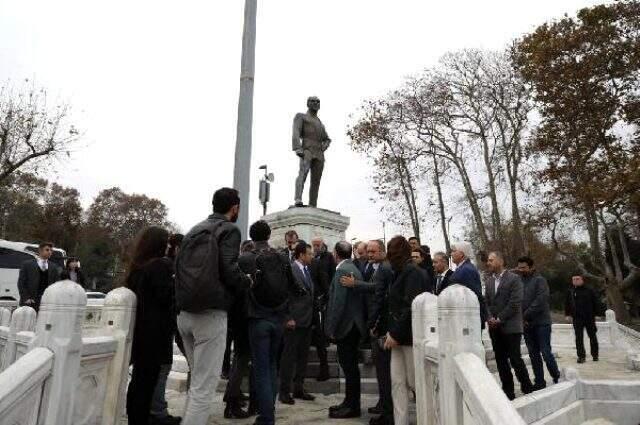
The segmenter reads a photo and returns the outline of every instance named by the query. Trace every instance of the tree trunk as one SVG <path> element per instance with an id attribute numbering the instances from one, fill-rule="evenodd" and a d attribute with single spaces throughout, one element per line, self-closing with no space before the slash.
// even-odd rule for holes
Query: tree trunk
<path id="1" fill-rule="evenodd" d="M 436 187 L 437 193 L 440 216 L 444 241 L 445 241 L 446 252 L 449 253 L 451 249 L 449 237 L 447 229 L 447 221 L 440 180 L 440 175 L 437 157 L 433 152 L 434 172 L 434 183 Z"/>
<path id="2" fill-rule="evenodd" d="M 492 234 L 494 241 L 498 243 L 498 247 L 500 250 L 504 250 L 504 240 L 500 213 L 497 198 L 497 192 L 494 172 L 492 168 L 491 159 L 489 155 L 489 145 L 484 136 L 482 136 L 483 155 L 488 181 L 491 204 Z"/>
<path id="3" fill-rule="evenodd" d="M 623 324 L 627 324 L 630 323 L 631 319 L 625 305 L 623 296 L 619 286 L 619 282 L 613 279 L 609 279 L 606 285 L 606 294 L 609 306 L 615 313 L 617 321 Z"/>
<path id="4" fill-rule="evenodd" d="M 475 192 L 473 190 L 469 176 L 463 164 L 454 160 L 454 164 L 459 171 L 465 191 L 476 225 L 477 230 L 479 234 L 481 246 L 479 247 L 483 250 L 487 250 L 489 246 L 489 241 L 485 225 Z"/>

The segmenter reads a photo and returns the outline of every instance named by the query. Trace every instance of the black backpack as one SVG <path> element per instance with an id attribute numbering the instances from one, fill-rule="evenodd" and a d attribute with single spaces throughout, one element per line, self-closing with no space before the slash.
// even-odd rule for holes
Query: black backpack
<path id="1" fill-rule="evenodd" d="M 256 256 L 255 261 L 256 269 L 253 279 L 253 284 L 251 288 L 251 295 L 255 302 L 261 306 L 271 309 L 278 309 L 283 308 L 288 300 L 289 294 L 290 265 L 286 259 L 273 248 L 255 252 Z"/>
<path id="2" fill-rule="evenodd" d="M 197 225 L 184 237 L 176 260 L 175 281 L 175 287 L 176 305 L 178 310 L 196 313 L 207 309 L 224 307 L 225 299 L 225 289 L 220 278 L 218 240 L 221 227 L 226 222 L 207 219 Z"/>

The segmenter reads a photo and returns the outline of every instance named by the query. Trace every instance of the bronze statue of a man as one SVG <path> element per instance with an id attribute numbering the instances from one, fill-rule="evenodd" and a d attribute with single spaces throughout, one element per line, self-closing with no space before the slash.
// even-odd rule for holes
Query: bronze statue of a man
<path id="1" fill-rule="evenodd" d="M 324 126 L 317 115 L 320 108 L 320 100 L 316 97 L 310 97 L 306 100 L 308 109 L 306 113 L 297 113 L 294 119 L 293 126 L 292 149 L 300 159 L 299 166 L 299 174 L 296 180 L 295 189 L 295 206 L 303 206 L 302 197 L 305 182 L 310 170 L 311 174 L 311 178 L 309 194 L 309 205 L 316 208 L 319 188 L 325 162 L 324 153 L 331 143 Z"/>

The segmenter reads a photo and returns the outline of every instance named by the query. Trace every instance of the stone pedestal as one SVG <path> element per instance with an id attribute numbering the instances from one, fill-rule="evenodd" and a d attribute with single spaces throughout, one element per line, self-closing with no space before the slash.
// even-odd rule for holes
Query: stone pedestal
<path id="1" fill-rule="evenodd" d="M 331 252 L 335 243 L 345 239 L 345 232 L 349 225 L 350 221 L 349 217 L 344 216 L 339 213 L 323 209 L 311 207 L 290 207 L 289 209 L 272 213 L 261 218 L 271 225 L 272 232 L 270 242 L 271 246 L 276 247 L 285 247 L 284 235 L 289 230 L 295 230 L 298 234 L 300 239 L 304 240 L 310 244 L 313 237 L 322 237 Z"/>

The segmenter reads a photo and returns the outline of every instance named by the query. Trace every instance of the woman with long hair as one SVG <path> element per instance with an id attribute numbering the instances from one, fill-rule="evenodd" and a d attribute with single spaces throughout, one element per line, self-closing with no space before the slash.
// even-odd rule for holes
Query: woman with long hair
<path id="1" fill-rule="evenodd" d="M 73 257 L 69 257 L 66 262 L 65 270 L 63 271 L 62 278 L 71 280 L 77 283 L 86 289 L 85 277 L 80 267 L 80 263 L 78 258 Z"/>
<path id="2" fill-rule="evenodd" d="M 153 226 L 142 230 L 136 240 L 127 270 L 125 285 L 135 293 L 137 298 L 136 315 L 131 358 L 133 369 L 127 395 L 127 406 L 128 424 L 133 425 L 149 425 L 152 396 L 157 383 L 161 365 L 172 362 L 172 347 L 175 330 L 173 266 L 171 260 L 165 257 L 169 235 L 165 229 Z"/>
<path id="3" fill-rule="evenodd" d="M 412 337 L 411 306 L 415 297 L 425 291 L 426 272 L 412 262 L 412 248 L 408 241 L 402 236 L 396 236 L 389 241 L 387 248 L 387 258 L 396 277 L 389 290 L 388 299 L 389 316 L 388 331 L 384 345 L 385 349 L 391 350 L 391 367 L 392 395 L 394 410 L 394 425 L 408 425 L 409 397 L 409 390 L 415 390 L 415 375 L 412 348 L 413 344 Z"/>

